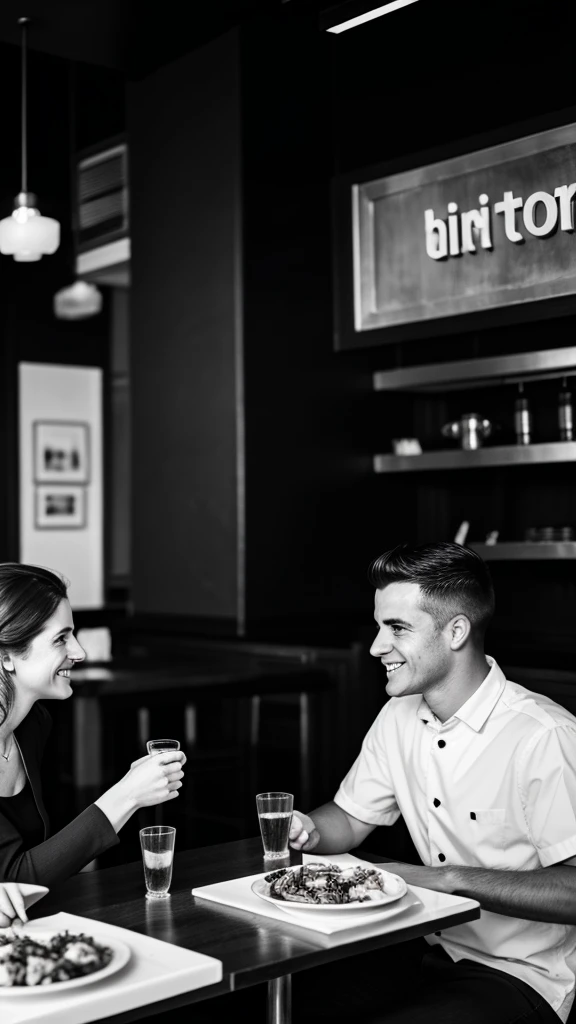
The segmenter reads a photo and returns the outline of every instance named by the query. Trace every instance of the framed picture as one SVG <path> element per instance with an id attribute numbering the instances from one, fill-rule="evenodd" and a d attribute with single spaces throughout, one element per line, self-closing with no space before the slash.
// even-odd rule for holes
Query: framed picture
<path id="1" fill-rule="evenodd" d="M 35 529 L 78 529 L 86 526 L 86 492 L 85 487 L 43 484 L 36 487 L 35 506 Z"/>
<path id="2" fill-rule="evenodd" d="M 33 428 L 33 444 L 34 478 L 37 483 L 88 483 L 90 476 L 89 427 L 87 423 L 72 421 L 47 421 L 34 421 Z"/>

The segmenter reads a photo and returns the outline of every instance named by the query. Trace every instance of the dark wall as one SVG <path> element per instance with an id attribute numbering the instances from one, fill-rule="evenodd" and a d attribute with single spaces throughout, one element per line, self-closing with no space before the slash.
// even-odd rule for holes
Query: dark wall
<path id="1" fill-rule="evenodd" d="M 282 635 L 339 635 L 343 640 L 350 631 L 349 612 L 355 605 L 355 589 L 370 599 L 362 577 L 368 556 L 362 542 L 362 496 L 370 468 L 369 450 L 359 442 L 359 424 L 372 383 L 369 374 L 334 357 L 332 335 L 331 215 L 330 186 L 332 172 L 329 40 L 318 32 L 316 20 L 301 17 L 287 22 L 264 21 L 244 31 L 242 52 L 245 346 L 247 494 L 247 619 L 249 632 Z"/>
<path id="2" fill-rule="evenodd" d="M 230 34 L 128 87 L 128 117 L 131 163 L 132 288 L 131 293 L 131 369 L 133 393 L 133 602 L 135 612 L 179 614 L 235 624 L 238 616 L 238 477 L 241 452 L 237 446 L 239 310 L 239 246 L 240 242 L 238 53 L 236 34 Z"/>

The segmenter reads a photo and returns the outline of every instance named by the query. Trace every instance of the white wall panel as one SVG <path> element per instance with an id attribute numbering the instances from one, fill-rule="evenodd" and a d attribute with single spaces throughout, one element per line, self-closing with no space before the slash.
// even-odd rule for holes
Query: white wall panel
<path id="1" fill-rule="evenodd" d="M 73 609 L 102 608 L 104 584 L 103 549 L 103 468 L 102 445 L 102 372 L 100 368 L 31 363 L 20 363 L 19 368 L 19 452 L 20 474 L 20 560 L 27 563 L 38 564 L 57 570 L 65 575 L 70 582 L 69 594 Z M 34 480 L 33 445 L 34 425 L 35 421 L 70 421 L 87 423 L 89 427 L 90 463 L 89 482 L 85 484 L 86 517 L 85 526 L 78 528 L 38 529 L 35 518 L 36 484 Z"/>

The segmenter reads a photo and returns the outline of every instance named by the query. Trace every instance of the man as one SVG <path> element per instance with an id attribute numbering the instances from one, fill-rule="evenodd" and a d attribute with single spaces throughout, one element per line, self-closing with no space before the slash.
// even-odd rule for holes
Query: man
<path id="1" fill-rule="evenodd" d="M 418 990 L 405 995 L 401 1008 L 389 1010 L 385 996 L 355 1008 L 361 1020 L 439 1024 L 447 1021 L 540 1024 L 567 1019 L 574 992 L 576 965 L 576 719 L 553 701 L 506 680 L 498 665 L 484 654 L 484 633 L 494 611 L 494 596 L 487 565 L 472 551 L 459 545 L 438 543 L 418 546 L 401 545 L 382 555 L 370 567 L 378 632 L 370 651 L 386 668 L 388 700 L 367 734 L 358 757 L 333 800 L 307 815 L 294 813 L 290 845 L 308 853 L 337 854 L 361 845 L 376 826 L 393 824 L 402 814 L 423 865 L 391 863 L 384 866 L 417 886 L 478 899 L 482 907 L 481 919 L 428 937 Z"/>

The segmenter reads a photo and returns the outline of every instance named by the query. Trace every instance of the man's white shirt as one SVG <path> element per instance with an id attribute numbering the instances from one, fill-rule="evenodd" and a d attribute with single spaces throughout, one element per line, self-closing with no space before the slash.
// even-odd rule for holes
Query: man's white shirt
<path id="1" fill-rule="evenodd" d="M 335 803 L 360 821 L 374 825 L 391 825 L 402 815 L 424 866 L 454 865 L 515 871 L 551 866 L 576 855 L 576 718 L 552 700 L 509 681 L 492 658 L 486 658 L 491 669 L 481 686 L 449 720 L 441 724 L 420 694 L 389 699 L 365 737 L 360 754 L 335 795 Z M 576 974 L 576 926 L 529 921 L 483 911 L 480 919 L 426 938 L 430 944 L 441 943 L 453 960 L 468 958 L 502 970 L 523 980 L 546 998 L 558 1015 L 565 1021 L 573 999 Z"/>

